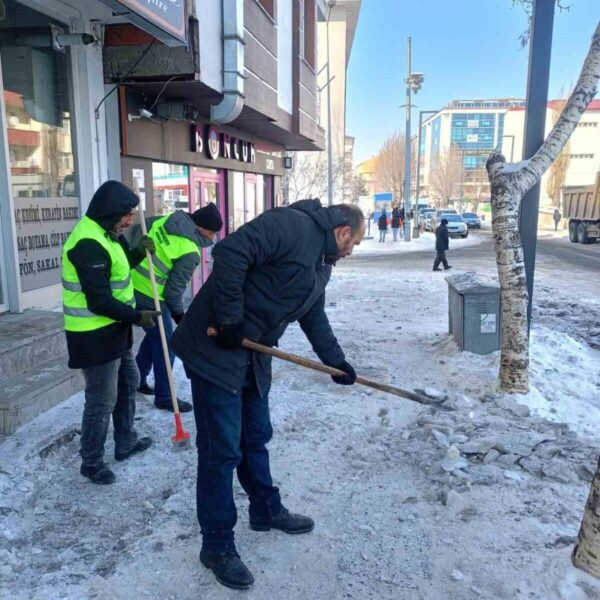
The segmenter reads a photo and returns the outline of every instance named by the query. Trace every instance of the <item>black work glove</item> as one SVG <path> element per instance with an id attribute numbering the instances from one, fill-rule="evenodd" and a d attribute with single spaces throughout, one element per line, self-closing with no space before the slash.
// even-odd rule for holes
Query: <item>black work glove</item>
<path id="1" fill-rule="evenodd" d="M 332 379 L 336 384 L 343 385 L 352 385 L 356 382 L 357 375 L 354 369 L 348 362 L 344 360 L 341 364 L 335 366 L 336 369 L 343 371 L 347 374 L 343 376 L 337 376 L 331 375 Z"/>
<path id="2" fill-rule="evenodd" d="M 142 236 L 138 245 L 136 248 L 136 252 L 137 252 L 141 255 L 145 256 L 146 250 L 149 250 L 152 255 L 156 252 L 155 242 L 149 236 L 145 235 Z"/>
<path id="3" fill-rule="evenodd" d="M 160 316 L 162 313 L 158 311 L 142 310 L 140 313 L 140 318 L 137 324 L 142 327 L 147 328 L 151 328 L 155 326 L 154 318 Z"/>
<path id="4" fill-rule="evenodd" d="M 241 343 L 244 337 L 243 330 L 243 322 L 239 322 L 239 323 L 223 325 L 218 327 L 218 334 L 215 340 L 218 345 L 225 349 L 230 350 L 236 349 L 241 346 Z"/>
<path id="5" fill-rule="evenodd" d="M 179 313 L 181 314 L 172 314 L 172 317 L 175 323 L 178 325 L 181 321 L 184 315 L 184 313 Z"/>

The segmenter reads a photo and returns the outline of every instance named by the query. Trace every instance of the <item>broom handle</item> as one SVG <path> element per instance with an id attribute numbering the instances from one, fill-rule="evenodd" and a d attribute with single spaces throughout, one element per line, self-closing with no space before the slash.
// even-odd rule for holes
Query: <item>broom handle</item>
<path id="1" fill-rule="evenodd" d="M 334 376 L 344 376 L 348 374 L 343 371 L 315 361 L 260 344 L 244 338 L 242 342 L 242 346 L 250 350 L 270 355 L 275 357 L 298 365 Z M 358 376 L 356 379 L 356 383 L 426 405 L 435 405 L 436 403 L 424 396 L 399 388 L 390 385 L 382 384 L 364 377 Z"/>
<path id="2" fill-rule="evenodd" d="M 163 320 L 164 316 L 160 314 L 157 318 L 167 373 L 174 412 L 175 415 L 179 415 L 179 410 L 173 374 L 170 359 L 170 357 Z M 158 296 L 154 268 L 150 251 L 146 248 L 146 256 L 153 294 L 155 309 L 157 312 L 161 312 L 160 302 Z M 143 235 L 147 235 L 147 231 L 144 214 L 141 202 L 140 201 L 139 208 L 140 222 Z"/>

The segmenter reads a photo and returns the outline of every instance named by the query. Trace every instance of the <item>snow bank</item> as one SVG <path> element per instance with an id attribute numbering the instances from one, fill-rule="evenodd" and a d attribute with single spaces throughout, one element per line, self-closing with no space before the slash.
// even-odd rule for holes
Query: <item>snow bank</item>
<path id="1" fill-rule="evenodd" d="M 366 256 L 377 254 L 396 254 L 412 252 L 430 251 L 435 254 L 435 236 L 433 233 L 425 232 L 417 239 L 413 239 L 409 242 L 399 239 L 395 243 L 389 230 L 385 242 L 379 243 L 379 232 L 375 231 L 373 239 L 364 239 L 359 246 L 355 248 L 354 255 Z M 481 243 L 481 238 L 470 230 L 468 238 L 450 238 L 450 250 L 473 246 Z"/>

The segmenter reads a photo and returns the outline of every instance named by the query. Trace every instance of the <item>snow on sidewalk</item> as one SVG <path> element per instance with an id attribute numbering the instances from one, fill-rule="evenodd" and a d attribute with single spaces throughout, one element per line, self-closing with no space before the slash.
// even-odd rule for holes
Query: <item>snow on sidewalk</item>
<path id="1" fill-rule="evenodd" d="M 271 405 L 275 435 L 270 447 L 273 475 L 288 508 L 314 516 L 317 528 L 307 536 L 252 532 L 248 529 L 247 499 L 236 482 L 235 495 L 239 514 L 236 537 L 239 552 L 255 575 L 256 585 L 243 597 L 254 600 L 371 598 L 397 600 L 499 599 L 582 600 L 600 597 L 598 583 L 569 566 L 569 551 L 579 525 L 600 440 L 600 352 L 544 326 L 534 328 L 532 340 L 532 392 L 517 399 L 498 393 L 496 383 L 498 356 L 461 353 L 447 334 L 446 283 L 431 273 L 377 271 L 364 268 L 335 274 L 327 294 L 327 312 L 350 362 L 364 375 L 407 388 L 436 388 L 455 410 L 437 411 L 365 388 L 335 386 L 327 376 L 275 361 Z M 79 476 L 78 434 L 83 398 L 80 393 L 30 423 L 0 445 L 0 598 L 15 599 L 189 600 L 237 598 L 239 594 L 221 587 L 198 561 L 199 533 L 195 515 L 195 452 L 175 453 L 171 450 L 172 415 L 154 409 L 148 399 L 139 396 L 137 430 L 154 438 L 154 448 L 121 464 L 112 461 L 113 442 L 107 444 L 107 457 L 118 478 L 113 486 L 94 486 Z M 291 326 L 281 342 L 282 349 L 312 357 L 310 346 L 298 326 Z M 189 387 L 179 362 L 175 363 L 179 396 L 189 400 Z M 184 425 L 194 434 L 193 416 L 185 414 Z M 422 318 L 413 316 L 416 305 Z"/>

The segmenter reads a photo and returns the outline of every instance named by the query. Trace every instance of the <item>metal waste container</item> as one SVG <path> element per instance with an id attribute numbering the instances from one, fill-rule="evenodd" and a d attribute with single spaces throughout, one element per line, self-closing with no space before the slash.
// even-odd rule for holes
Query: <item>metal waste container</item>
<path id="1" fill-rule="evenodd" d="M 500 323 L 501 315 L 500 286 L 496 283 L 479 279 L 476 273 L 464 273 L 445 277 L 448 284 L 449 306 L 449 331 L 453 336 L 461 350 L 481 354 L 486 354 L 500 350 Z"/>

